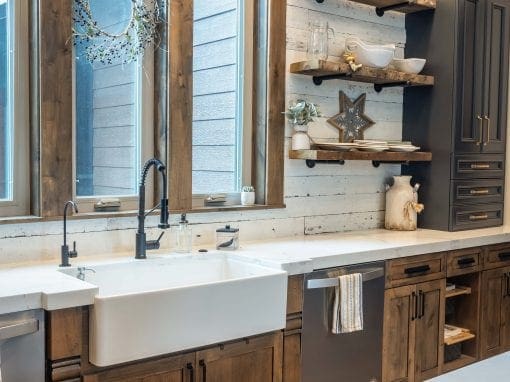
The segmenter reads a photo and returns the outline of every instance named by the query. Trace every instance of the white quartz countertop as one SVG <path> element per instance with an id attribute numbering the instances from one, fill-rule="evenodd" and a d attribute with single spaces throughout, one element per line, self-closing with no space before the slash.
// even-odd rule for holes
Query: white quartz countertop
<path id="1" fill-rule="evenodd" d="M 242 244 L 237 254 L 243 257 L 251 259 L 263 265 L 282 268 L 291 275 L 305 273 L 319 269 L 363 263 L 436 252 L 460 249 L 506 242 L 510 242 L 510 227 L 498 227 L 485 229 L 457 232 L 448 232 L 418 229 L 417 231 L 407 232 L 390 231 L 381 229 L 355 232 L 294 237 Z"/>
<path id="2" fill-rule="evenodd" d="M 287 271 L 289 275 L 306 273 L 318 269 L 362 263 L 442 251 L 459 249 L 505 242 L 510 242 L 510 226 L 452 233 L 428 230 L 419 230 L 412 232 L 400 232 L 381 230 L 373 230 L 344 233 L 292 237 L 245 243 L 241 243 L 241 248 L 231 254 L 262 265 Z M 40 263 L 34 264 L 13 265 L 0 267 L 0 314 L 39 308 L 53 310 L 92 304 L 99 288 L 57 271 L 57 264 Z M 132 260 L 132 253 L 127 254 L 98 254 L 99 262 L 107 262 Z M 72 260 L 75 266 L 85 266 L 97 263 L 97 259 L 86 257 Z M 163 256 L 165 250 L 158 253 L 149 253 L 148 256 Z"/>
<path id="3" fill-rule="evenodd" d="M 479 362 L 429 380 L 427 382 L 487 382 L 508 381 L 510 374 L 510 352 L 508 352 Z"/>

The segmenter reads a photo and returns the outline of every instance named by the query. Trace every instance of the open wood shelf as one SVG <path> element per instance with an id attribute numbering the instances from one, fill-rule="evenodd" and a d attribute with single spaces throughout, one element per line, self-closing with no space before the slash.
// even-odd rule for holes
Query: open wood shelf
<path id="1" fill-rule="evenodd" d="M 412 13 L 429 10 L 432 10 L 436 8 L 436 0 L 351 0 L 351 1 L 368 5 L 375 6 L 377 10 L 377 15 L 381 16 L 385 13 L 383 12 L 391 10 L 404 13 Z"/>
<path id="2" fill-rule="evenodd" d="M 470 287 L 456 286 L 456 288 L 452 290 L 446 291 L 446 293 L 445 297 L 448 298 L 449 298 L 461 295 L 467 295 L 471 294 L 471 289 Z"/>
<path id="3" fill-rule="evenodd" d="M 316 162 L 338 162 L 342 164 L 347 160 L 364 160 L 371 161 L 376 168 L 382 163 L 406 164 L 412 162 L 430 162 L 432 159 L 432 153 L 428 152 L 377 152 L 355 151 L 340 151 L 318 150 L 290 150 L 289 155 L 289 159 L 297 159 L 306 160 L 307 166 L 311 168 L 314 167 Z"/>
<path id="4" fill-rule="evenodd" d="M 376 91 L 381 91 L 384 87 L 405 86 L 434 86 L 434 77 L 431 76 L 407 73 L 391 69 L 381 69 L 364 66 L 355 72 L 353 72 L 347 63 L 325 61 L 323 60 L 310 60 L 306 61 L 298 62 L 290 64 L 290 73 L 312 76 L 315 84 L 320 85 L 323 80 L 334 79 L 342 79 L 352 81 L 368 83 L 373 83 Z"/>
<path id="5" fill-rule="evenodd" d="M 446 373 L 455 370 L 473 363 L 477 361 L 476 358 L 463 354 L 457 359 L 449 362 L 445 362 L 443 365 L 443 373 Z"/>
<path id="6" fill-rule="evenodd" d="M 458 335 L 447 338 L 444 339 L 444 344 L 448 346 L 456 344 L 470 340 L 475 338 L 476 336 L 473 334 L 469 332 L 463 332 L 459 334 Z"/>

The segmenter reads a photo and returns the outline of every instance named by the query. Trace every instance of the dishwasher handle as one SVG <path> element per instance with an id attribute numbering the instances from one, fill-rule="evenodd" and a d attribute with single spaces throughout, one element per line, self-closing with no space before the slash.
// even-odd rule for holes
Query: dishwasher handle
<path id="1" fill-rule="evenodd" d="M 37 332 L 39 329 L 39 321 L 36 319 L 27 319 L 29 320 L 18 321 L 3 323 L 0 322 L 0 341 L 1 341 L 33 333 Z"/>
<path id="2" fill-rule="evenodd" d="M 338 278 L 311 279 L 307 281 L 307 289 L 318 289 L 331 287 L 335 287 L 339 285 Z M 363 272 L 358 272 L 362 274 L 362 278 L 363 282 L 367 282 L 384 276 L 384 268 L 377 268 L 369 269 Z M 357 273 L 356 271 L 352 273 Z"/>

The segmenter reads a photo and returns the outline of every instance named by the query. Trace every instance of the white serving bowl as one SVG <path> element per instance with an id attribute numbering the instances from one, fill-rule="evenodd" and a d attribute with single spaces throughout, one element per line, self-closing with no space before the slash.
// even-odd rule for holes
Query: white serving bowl
<path id="1" fill-rule="evenodd" d="M 418 58 L 414 58 L 402 59 L 394 58 L 392 62 L 392 66 L 397 70 L 408 73 L 416 74 L 420 73 L 423 69 L 426 63 L 425 59 Z"/>
<path id="2" fill-rule="evenodd" d="M 395 44 L 377 45 L 367 44 L 355 37 L 346 38 L 345 47 L 346 52 L 354 55 L 356 59 L 356 63 L 371 67 L 380 68 L 384 68 L 388 66 L 394 57 L 395 49 Z"/>

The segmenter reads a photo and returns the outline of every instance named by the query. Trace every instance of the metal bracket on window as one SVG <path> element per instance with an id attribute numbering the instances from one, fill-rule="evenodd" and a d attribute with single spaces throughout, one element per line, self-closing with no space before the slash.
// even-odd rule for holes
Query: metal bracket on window
<path id="1" fill-rule="evenodd" d="M 345 160 L 317 160 L 307 159 L 306 162 L 306 166 L 309 168 L 314 168 L 317 163 L 328 164 L 336 164 L 343 165 L 345 164 Z"/>

